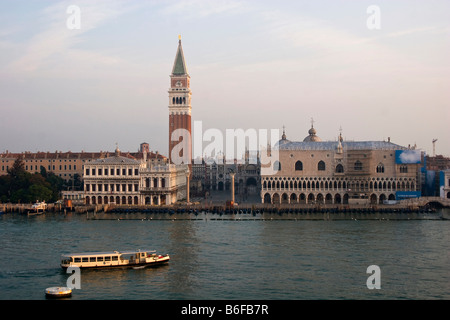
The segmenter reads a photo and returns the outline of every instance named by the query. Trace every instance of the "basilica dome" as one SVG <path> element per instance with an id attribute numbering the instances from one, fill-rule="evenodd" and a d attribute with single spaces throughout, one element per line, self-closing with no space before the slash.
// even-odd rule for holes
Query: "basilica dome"
<path id="1" fill-rule="evenodd" d="M 305 142 L 318 142 L 322 141 L 321 138 L 316 135 L 317 132 L 316 131 L 312 125 L 311 128 L 308 132 L 310 134 L 302 141 Z"/>

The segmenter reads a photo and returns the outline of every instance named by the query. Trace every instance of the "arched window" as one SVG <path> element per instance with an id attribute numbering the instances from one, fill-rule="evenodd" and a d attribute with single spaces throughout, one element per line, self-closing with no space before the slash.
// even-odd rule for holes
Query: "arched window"
<path id="1" fill-rule="evenodd" d="M 338 164 L 336 167 L 336 173 L 342 173 L 344 172 L 344 168 L 342 164 Z"/>
<path id="2" fill-rule="evenodd" d="M 362 169 L 362 164 L 359 160 L 355 162 L 354 166 L 354 170 L 357 171 L 361 171 Z"/>
<path id="3" fill-rule="evenodd" d="M 407 173 L 408 171 L 408 167 L 406 165 L 402 165 L 401 167 L 400 165 L 400 173 Z"/>
<path id="4" fill-rule="evenodd" d="M 303 165 L 301 161 L 297 161 L 295 164 L 295 171 L 302 171 L 303 169 Z"/>
<path id="5" fill-rule="evenodd" d="M 275 161 L 273 166 L 273 170 L 276 171 L 281 171 L 281 163 L 279 161 Z"/>
<path id="6" fill-rule="evenodd" d="M 381 163 L 379 163 L 376 169 L 376 172 L 379 173 L 384 173 L 384 165 Z"/>
<path id="7" fill-rule="evenodd" d="M 318 166 L 318 170 L 321 171 L 325 171 L 325 165 L 324 161 L 319 161 Z"/>

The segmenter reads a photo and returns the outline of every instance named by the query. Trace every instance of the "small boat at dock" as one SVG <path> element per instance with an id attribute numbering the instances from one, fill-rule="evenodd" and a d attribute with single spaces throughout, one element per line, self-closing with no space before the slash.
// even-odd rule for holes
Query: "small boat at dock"
<path id="1" fill-rule="evenodd" d="M 30 215 L 36 215 L 41 214 L 45 212 L 47 208 L 47 204 L 43 200 L 42 202 L 36 201 L 37 202 L 33 204 L 30 209 L 27 210 L 27 214 Z"/>
<path id="2" fill-rule="evenodd" d="M 156 251 L 152 250 L 143 251 L 139 250 L 137 251 L 118 252 L 120 251 L 102 252 L 79 253 L 67 254 L 63 254 L 61 257 L 61 268 L 66 269 L 69 267 L 77 267 L 85 269 L 106 268 L 122 268 L 131 267 L 134 269 L 142 268 L 150 266 L 157 266 L 169 263 L 170 258 L 168 254 L 164 255 L 156 254 Z"/>

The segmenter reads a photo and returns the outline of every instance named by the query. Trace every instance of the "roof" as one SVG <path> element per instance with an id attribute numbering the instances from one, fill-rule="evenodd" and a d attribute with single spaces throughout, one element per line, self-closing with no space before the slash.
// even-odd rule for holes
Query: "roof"
<path id="1" fill-rule="evenodd" d="M 344 150 L 406 150 L 407 148 L 390 142 L 382 141 L 346 141 L 341 143 Z M 301 142 L 291 142 L 280 144 L 278 147 L 279 150 L 335 150 L 338 145 L 338 141 L 320 141 L 318 142 L 305 141 Z"/>
<path id="2" fill-rule="evenodd" d="M 187 68 L 185 62 L 184 56 L 181 43 L 181 40 L 179 40 L 179 42 L 176 55 L 174 64 L 172 72 L 172 75 L 186 75 L 187 73 Z"/>
<path id="3" fill-rule="evenodd" d="M 138 250 L 134 251 L 115 251 L 95 252 L 91 252 L 71 253 L 66 253 L 61 255 L 66 257 L 70 256 L 84 256 L 103 255 L 109 255 L 126 254 L 145 253 L 152 253 L 157 252 L 154 250 Z"/>
<path id="4" fill-rule="evenodd" d="M 88 164 L 94 165 L 99 164 L 106 164 L 110 165 L 121 164 L 126 164 L 139 165 L 141 162 L 137 160 L 126 157 L 120 156 L 114 156 L 106 158 L 98 159 L 92 161 Z"/>

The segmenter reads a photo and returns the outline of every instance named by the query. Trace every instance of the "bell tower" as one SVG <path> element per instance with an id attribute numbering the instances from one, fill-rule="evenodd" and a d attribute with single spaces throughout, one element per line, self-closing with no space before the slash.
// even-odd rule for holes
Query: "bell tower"
<path id="1" fill-rule="evenodd" d="M 171 163 L 181 164 L 181 162 L 187 164 L 191 162 L 192 158 L 191 120 L 191 101 L 190 78 L 188 74 L 181 43 L 181 37 L 179 36 L 178 46 L 172 71 L 170 77 L 169 102 L 169 159 Z"/>

